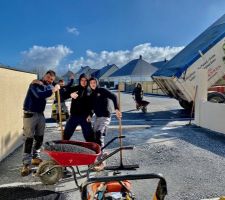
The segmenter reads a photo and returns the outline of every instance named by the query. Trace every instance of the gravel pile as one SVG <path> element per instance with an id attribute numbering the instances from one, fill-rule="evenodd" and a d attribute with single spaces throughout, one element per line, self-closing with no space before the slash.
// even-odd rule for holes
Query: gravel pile
<path id="1" fill-rule="evenodd" d="M 64 152 L 71 152 L 91 154 L 96 154 L 96 152 L 92 150 L 91 149 L 76 145 L 72 144 L 65 144 L 50 142 L 46 142 L 44 146 L 45 150 L 53 151 Z"/>

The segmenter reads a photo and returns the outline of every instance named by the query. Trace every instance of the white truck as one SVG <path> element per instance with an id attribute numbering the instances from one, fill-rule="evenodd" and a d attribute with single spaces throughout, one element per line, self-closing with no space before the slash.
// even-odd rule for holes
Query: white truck
<path id="1" fill-rule="evenodd" d="M 186 109 L 191 109 L 194 100 L 196 87 L 196 71 L 203 68 L 208 70 L 208 88 L 209 88 L 216 84 L 220 80 L 224 78 L 225 72 L 225 15 L 224 15 L 219 19 L 201 34 L 174 57 L 170 61 L 166 62 L 164 66 L 154 73 L 152 76 L 153 79 L 166 94 L 177 99 L 182 107 Z M 216 92 L 210 91 L 208 94 L 208 100 L 214 102 L 225 103 L 225 96 L 223 93 L 215 91 Z"/>

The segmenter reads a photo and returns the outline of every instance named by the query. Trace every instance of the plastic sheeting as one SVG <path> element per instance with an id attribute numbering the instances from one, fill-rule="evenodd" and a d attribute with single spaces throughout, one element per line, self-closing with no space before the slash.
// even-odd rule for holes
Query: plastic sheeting
<path id="1" fill-rule="evenodd" d="M 156 77 L 159 76 L 172 77 L 174 76 L 179 78 L 186 69 L 192 65 L 196 60 L 200 58 L 199 50 L 204 54 L 223 38 L 225 37 L 225 15 L 224 15 L 219 19 L 207 29 L 188 45 L 182 50 L 174 57 L 164 65 L 162 69 L 160 69 L 153 74 L 152 76 Z"/>

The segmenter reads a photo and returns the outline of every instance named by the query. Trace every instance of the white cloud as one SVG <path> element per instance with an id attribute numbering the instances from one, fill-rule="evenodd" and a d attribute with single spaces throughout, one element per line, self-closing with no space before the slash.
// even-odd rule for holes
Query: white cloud
<path id="1" fill-rule="evenodd" d="M 21 52 L 23 58 L 21 63 L 20 64 L 21 67 L 25 69 L 32 70 L 36 70 L 41 71 L 41 73 L 49 69 L 57 70 L 61 61 L 67 56 L 72 53 L 72 49 L 71 51 L 68 47 L 61 45 L 60 45 L 49 47 L 37 46 L 35 45 L 28 50 Z"/>
<path id="2" fill-rule="evenodd" d="M 79 34 L 79 32 L 77 28 L 73 27 L 67 27 L 66 29 L 68 33 L 74 34 L 74 35 L 78 36 Z"/>
<path id="3" fill-rule="evenodd" d="M 165 59 L 170 59 L 180 51 L 184 47 L 169 47 L 171 46 L 163 47 L 153 47 L 150 43 L 146 43 L 135 46 L 132 50 L 104 51 L 99 52 L 95 52 L 91 50 L 87 50 L 85 57 L 81 57 L 68 63 L 67 67 L 61 67 L 60 65 L 65 57 L 72 53 L 73 53 L 71 49 L 63 45 L 59 45 L 50 47 L 38 46 L 34 46 L 27 50 L 22 52 L 22 61 L 20 64 L 21 68 L 30 70 L 34 71 L 35 70 L 41 72 L 42 75 L 46 70 L 51 69 L 55 70 L 58 72 L 64 73 L 67 69 L 72 70 L 76 72 L 81 66 L 89 66 L 93 68 L 100 68 L 108 64 L 115 64 L 120 67 L 121 67 L 130 61 L 139 58 L 140 55 L 142 55 L 143 59 L 151 63 L 151 62 L 160 61 Z"/>
<path id="4" fill-rule="evenodd" d="M 81 66 L 87 66 L 87 65 L 93 68 L 100 68 L 108 64 L 113 64 L 113 63 L 120 67 L 121 67 L 130 61 L 139 58 L 140 55 L 142 55 L 143 59 L 151 63 L 151 62 L 160 61 L 165 59 L 170 59 L 175 55 L 181 50 L 184 48 L 182 47 L 172 47 L 168 46 L 164 47 L 155 47 L 150 45 L 152 44 L 148 43 L 144 43 L 136 46 L 131 50 L 108 51 L 102 51 L 98 53 L 91 50 L 87 50 L 86 53 L 86 57 L 81 57 L 73 61 L 70 65 L 70 69 L 77 71 Z"/>

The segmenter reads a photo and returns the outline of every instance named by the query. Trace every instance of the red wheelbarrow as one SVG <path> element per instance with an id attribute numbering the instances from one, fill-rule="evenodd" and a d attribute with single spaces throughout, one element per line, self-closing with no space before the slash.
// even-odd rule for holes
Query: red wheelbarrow
<path id="1" fill-rule="evenodd" d="M 109 141 L 105 146 L 101 148 L 98 144 L 92 142 L 72 141 L 60 140 L 56 141 L 46 142 L 44 146 L 44 152 L 50 156 L 51 160 L 43 161 L 39 166 L 37 170 L 36 176 L 40 177 L 42 183 L 46 185 L 52 185 L 58 182 L 63 176 L 63 170 L 66 166 L 71 169 L 73 174 L 75 183 L 80 190 L 80 186 L 78 184 L 75 169 L 72 167 L 76 167 L 77 172 L 80 176 L 84 176 L 80 172 L 78 166 L 88 166 L 87 172 L 85 176 L 90 177 L 89 176 L 90 171 L 94 169 L 94 167 L 98 165 L 110 157 L 122 150 L 130 150 L 134 147 L 121 147 L 115 150 L 108 155 L 100 159 L 96 162 L 96 158 L 101 154 L 101 151 L 115 140 L 120 138 L 124 138 L 126 136 L 118 136 Z M 77 148 L 78 147 L 85 148 L 91 151 L 87 153 L 86 151 L 82 152 L 82 150 L 79 152 L 69 150 L 65 151 L 61 151 L 60 149 L 55 150 L 54 147 L 58 145 L 64 146 L 67 145 L 73 146 Z"/>
<path id="2" fill-rule="evenodd" d="M 63 140 L 59 141 L 56 141 L 46 142 L 44 146 L 44 152 L 50 156 L 51 160 L 47 160 L 42 162 L 39 166 L 37 170 L 36 176 L 40 177 L 42 183 L 46 185 L 51 185 L 57 183 L 63 176 L 63 168 L 68 167 L 72 170 L 75 182 L 78 187 L 77 177 L 76 179 L 76 173 L 73 167 L 74 166 L 76 166 L 77 170 L 77 171 L 81 176 L 78 166 L 85 165 L 90 165 L 94 163 L 96 159 L 100 154 L 101 153 L 101 149 L 99 145 L 95 143 L 88 142 L 74 141 L 68 141 Z M 76 147 L 80 147 L 91 150 L 93 151 L 91 153 L 83 152 L 66 151 L 61 151 L 57 150 L 57 152 L 53 147 L 59 146 L 60 145 L 68 145 Z M 53 149 L 51 150 L 52 147 Z"/>

